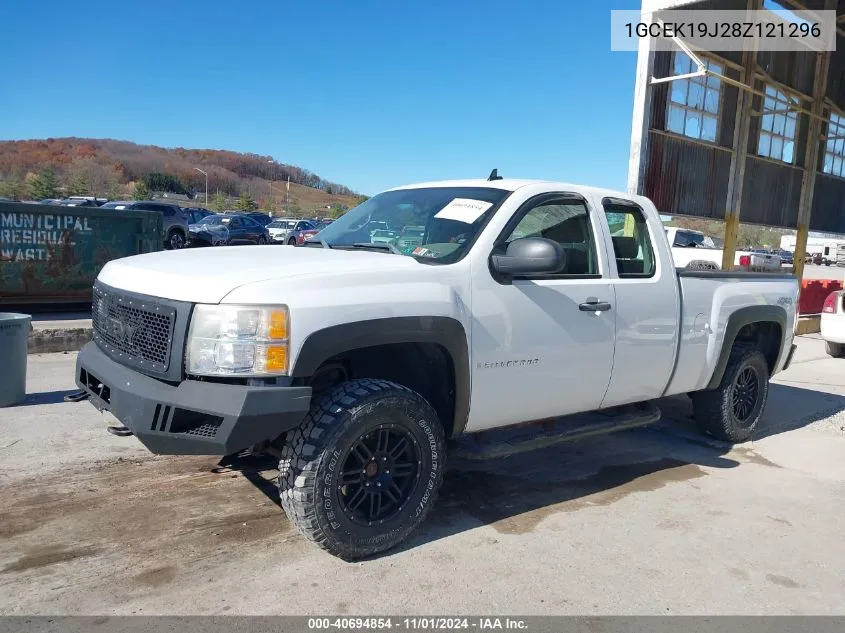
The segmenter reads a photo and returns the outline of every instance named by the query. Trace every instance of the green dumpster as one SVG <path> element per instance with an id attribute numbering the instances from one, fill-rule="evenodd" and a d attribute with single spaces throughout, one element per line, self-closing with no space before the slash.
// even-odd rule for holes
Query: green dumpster
<path id="1" fill-rule="evenodd" d="M 163 238 L 161 213 L 150 211 L 104 209 L 97 207 L 72 207 L 44 204 L 0 202 L 0 305 L 76 303 L 86 303 L 92 301 L 92 287 L 98 273 L 108 261 L 137 254 L 161 250 Z"/>
<path id="2" fill-rule="evenodd" d="M 0 359 L 2 359 L 2 371 L 0 371 L 0 407 L 12 406 L 21 403 L 25 399 L 26 391 L 27 347 L 31 318 L 29 314 L 7 313 L 0 312 Z"/>

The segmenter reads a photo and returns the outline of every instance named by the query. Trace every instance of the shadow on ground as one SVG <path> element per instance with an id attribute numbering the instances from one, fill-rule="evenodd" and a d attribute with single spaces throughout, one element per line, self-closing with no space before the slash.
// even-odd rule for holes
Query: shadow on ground
<path id="1" fill-rule="evenodd" d="M 743 462 L 775 467 L 746 447 L 739 447 L 704 436 L 696 430 L 689 398 L 684 396 L 664 399 L 658 403 L 664 413 L 663 421 L 649 427 L 598 436 L 506 457 L 483 461 L 451 459 L 438 501 L 429 518 L 409 540 L 391 553 L 400 552 L 483 525 L 491 526 L 500 533 L 517 534 L 529 532 L 548 516 L 594 506 L 607 506 L 633 493 L 644 492 L 706 476 L 706 469 L 740 467 Z M 796 429 L 845 409 L 845 397 L 796 387 L 772 384 L 764 422 L 755 440 Z M 278 506 L 279 500 L 273 470 L 277 464 L 274 458 L 260 456 L 227 457 L 219 463 L 220 472 L 238 471 Z"/>
<path id="2" fill-rule="evenodd" d="M 758 441 L 771 436 L 802 428 L 822 419 L 832 416 L 845 410 L 845 396 L 790 385 L 770 384 L 768 401 L 761 424 L 752 440 Z M 665 420 L 671 420 L 679 428 L 692 433 L 699 434 L 694 422 L 691 401 L 685 396 L 679 396 L 658 401 Z M 712 439 L 713 444 L 719 443 Z M 820 387 L 825 386 L 813 383 Z"/>
<path id="3" fill-rule="evenodd" d="M 25 400 L 17 406 L 27 406 L 40 405 L 55 404 L 64 402 L 65 395 L 66 396 L 77 393 L 78 389 L 72 390 L 63 390 L 44 392 L 31 393 L 27 394 Z"/>

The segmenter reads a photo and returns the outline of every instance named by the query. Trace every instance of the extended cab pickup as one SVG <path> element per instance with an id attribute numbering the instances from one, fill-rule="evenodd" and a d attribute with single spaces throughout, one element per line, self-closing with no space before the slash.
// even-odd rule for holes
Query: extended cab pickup
<path id="1" fill-rule="evenodd" d="M 250 247 L 162 252 L 113 260 L 102 269 L 94 286 L 94 340 L 79 353 L 75 381 L 98 409 L 111 411 L 153 453 L 227 455 L 249 449 L 280 457 L 279 493 L 286 514 L 309 539 L 347 561 L 385 550 L 404 540 L 430 511 L 442 479 L 447 447 L 483 458 L 485 431 L 512 432 L 522 422 L 554 419 L 553 429 L 525 439 L 524 426 L 517 433 L 527 446 L 652 423 L 661 417 L 654 401 L 666 395 L 691 394 L 696 421 L 704 432 L 734 443 L 752 438 L 765 407 L 770 377 L 788 366 L 792 355 L 799 284 L 791 275 L 677 269 L 658 212 L 647 198 L 565 183 L 495 179 L 428 183 L 393 189 L 370 198 L 297 248 Z M 395 229 L 423 227 L 419 245 L 404 252 L 391 243 L 371 243 L 371 222 L 386 222 Z"/>

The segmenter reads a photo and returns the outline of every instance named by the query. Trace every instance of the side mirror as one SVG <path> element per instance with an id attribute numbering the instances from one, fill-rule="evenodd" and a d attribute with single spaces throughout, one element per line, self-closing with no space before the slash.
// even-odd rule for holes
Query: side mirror
<path id="1" fill-rule="evenodd" d="M 545 238 L 532 237 L 517 239 L 510 243 L 504 255 L 492 255 L 491 262 L 493 270 L 504 276 L 510 276 L 540 274 L 551 274 L 563 272 L 566 266 L 566 253 L 562 246 L 557 242 Z"/>

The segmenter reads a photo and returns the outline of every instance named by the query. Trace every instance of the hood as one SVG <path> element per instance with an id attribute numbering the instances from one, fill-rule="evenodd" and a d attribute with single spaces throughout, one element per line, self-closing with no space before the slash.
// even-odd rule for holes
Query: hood
<path id="1" fill-rule="evenodd" d="M 132 292 L 176 300 L 204 303 L 217 303 L 236 288 L 250 283 L 275 279 L 307 278 L 372 271 L 374 275 L 391 270 L 413 270 L 425 266 L 410 257 L 362 250 L 335 250 L 312 247 L 282 247 L 271 245 L 267 246 L 239 246 L 209 249 L 184 249 L 137 255 L 110 261 L 103 268 L 97 278 L 106 285 Z"/>

